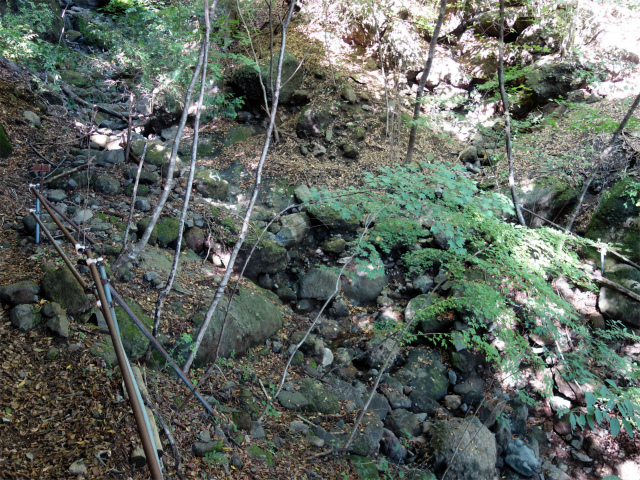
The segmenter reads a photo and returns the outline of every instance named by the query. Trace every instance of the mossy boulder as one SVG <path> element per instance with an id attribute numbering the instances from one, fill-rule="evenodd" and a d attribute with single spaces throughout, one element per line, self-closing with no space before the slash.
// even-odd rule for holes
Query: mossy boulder
<path id="1" fill-rule="evenodd" d="M 332 205 L 324 204 L 316 204 L 309 207 L 309 214 L 329 229 L 341 232 L 356 232 L 360 225 L 359 219 L 353 214 L 349 212 L 342 212 Z"/>
<path id="2" fill-rule="evenodd" d="M 271 85 L 275 84 L 278 59 L 277 54 L 273 59 L 272 63 L 270 57 L 260 63 L 259 68 L 254 64 L 246 65 L 238 69 L 232 77 L 230 84 L 235 93 L 239 95 L 245 96 L 247 100 L 252 101 L 263 102 L 263 91 L 260 78 L 266 90 L 267 97 L 270 101 L 272 97 L 272 90 Z M 305 76 L 305 71 L 303 67 L 298 69 L 299 61 L 292 53 L 285 51 L 283 59 L 281 76 L 283 85 L 280 92 L 279 100 L 282 105 L 290 102 L 294 93 L 301 85 Z M 271 65 L 273 65 L 273 76 L 270 71 Z"/>
<path id="3" fill-rule="evenodd" d="M 138 221 L 136 225 L 138 230 L 138 235 L 140 238 L 143 236 L 147 229 L 151 219 L 148 217 L 146 217 Z M 157 223 L 153 229 L 148 241 L 149 245 L 156 245 L 158 240 L 157 227 Z"/>
<path id="4" fill-rule="evenodd" d="M 233 297 L 220 350 L 220 356 L 227 358 L 233 354 L 242 355 L 251 347 L 264 344 L 265 340 L 275 334 L 282 326 L 284 319 L 280 308 L 281 302 L 275 294 L 252 284 L 248 286 L 240 286 L 238 293 Z M 225 294 L 221 300 L 214 314 L 195 359 L 195 366 L 208 365 L 213 359 L 216 350 L 218 338 L 228 304 L 228 298 Z M 201 325 L 204 319 L 208 306 L 208 301 L 207 306 L 197 313 L 193 320 L 197 328 Z"/>
<path id="5" fill-rule="evenodd" d="M 115 309 L 116 316 L 122 340 L 123 346 L 129 358 L 137 358 L 145 354 L 149 345 L 149 341 L 139 328 L 128 315 L 122 307 L 118 306 Z M 153 321 L 139 304 L 133 300 L 128 298 L 124 298 L 125 302 L 137 317 L 138 319 L 142 321 L 150 332 L 153 327 Z"/>
<path id="6" fill-rule="evenodd" d="M 410 352 L 405 365 L 394 376 L 405 385 L 413 387 L 412 398 L 415 396 L 428 398 L 437 401 L 442 399 L 447 393 L 449 384 L 445 369 L 441 362 L 437 352 L 424 349 L 418 349 Z M 419 403 L 414 401 L 414 405 Z"/>
<path id="7" fill-rule="evenodd" d="M 422 333 L 428 334 L 439 333 L 446 333 L 450 331 L 454 324 L 454 320 L 447 317 L 441 317 L 427 313 L 427 307 L 433 302 L 435 294 L 431 295 L 427 294 L 423 294 L 417 296 L 410 300 L 405 309 L 405 322 L 413 321 Z"/>
<path id="8" fill-rule="evenodd" d="M 276 242 L 271 240 L 261 240 L 252 255 L 244 274 L 246 277 L 254 279 L 261 274 L 265 273 L 271 275 L 283 271 L 287 266 L 289 258 L 286 250 L 283 246 Z M 243 246 L 243 256 L 248 255 L 256 239 L 248 239 Z M 241 266 L 245 262 L 239 262 Z"/>
<path id="9" fill-rule="evenodd" d="M 174 248 L 176 247 L 179 230 L 179 219 L 172 217 L 163 217 L 158 220 L 156 227 L 157 231 L 157 244 L 163 248 Z M 182 240 L 182 247 L 183 249 L 186 245 L 183 238 Z"/>
<path id="10" fill-rule="evenodd" d="M 640 207 L 635 204 L 626 192 L 633 184 L 633 178 L 627 178 L 617 182 L 610 191 L 608 196 L 603 200 L 597 212 L 592 218 L 585 236 L 590 239 L 595 241 L 599 239 L 605 242 L 618 244 L 621 251 L 626 251 L 625 255 L 635 262 L 640 264 Z M 600 255 L 592 248 L 587 254 L 600 265 Z"/>
<path id="11" fill-rule="evenodd" d="M 0 124 L 0 158 L 4 158 L 8 157 L 12 154 L 13 148 L 10 142 L 2 124 Z"/>
<path id="12" fill-rule="evenodd" d="M 518 187 L 518 196 L 521 206 L 536 213 L 538 215 L 545 218 L 554 219 L 563 212 L 570 212 L 571 207 L 577 200 L 578 191 L 567 183 L 557 178 L 551 177 L 546 177 L 523 186 Z M 542 219 L 535 217 L 530 214 L 523 212 L 528 225 L 535 227 L 539 227 L 545 223 Z"/>
<path id="13" fill-rule="evenodd" d="M 305 409 L 307 411 L 329 415 L 339 413 L 340 409 L 338 398 L 332 393 L 320 382 L 316 380 L 307 378 L 301 380 L 299 384 L 300 388 L 299 391 L 309 402 Z"/>
<path id="14" fill-rule="evenodd" d="M 44 297 L 50 301 L 60 304 L 66 311 L 69 315 L 78 315 L 88 310 L 90 306 L 89 300 L 83 289 L 66 265 L 57 269 L 48 271 L 45 275 L 41 283 L 42 292 Z"/>
<path id="15" fill-rule="evenodd" d="M 197 191 L 204 196 L 216 200 L 223 200 L 227 197 L 229 186 L 228 182 L 222 179 L 218 171 L 209 169 L 196 171 L 194 178 L 194 184 Z"/>
<path id="16" fill-rule="evenodd" d="M 640 302 L 636 301 L 624 294 L 604 285 L 600 291 L 598 303 L 601 313 L 607 317 L 622 321 L 636 328 L 640 328 Z M 605 276 L 611 280 L 640 295 L 640 272 L 632 266 L 624 264 L 619 264 L 606 267 Z"/>
<path id="17" fill-rule="evenodd" d="M 347 268 L 342 280 L 342 286 L 344 294 L 354 305 L 362 305 L 368 302 L 374 301 L 388 284 L 389 280 L 385 272 L 384 264 L 381 259 L 379 257 L 368 259 L 358 259 L 350 264 Z"/>
<path id="18" fill-rule="evenodd" d="M 268 450 L 264 449 L 260 447 L 255 443 L 247 446 L 247 455 L 251 458 L 256 460 L 265 461 L 266 465 L 272 468 L 275 467 L 275 457 L 273 453 Z"/>
<path id="19" fill-rule="evenodd" d="M 139 184 L 137 190 L 136 197 L 144 197 L 144 198 L 148 197 L 149 193 L 149 188 L 147 185 L 143 185 Z M 128 185 L 127 185 L 124 190 L 124 194 L 128 197 L 132 197 L 133 193 L 134 184 L 132 183 Z"/>

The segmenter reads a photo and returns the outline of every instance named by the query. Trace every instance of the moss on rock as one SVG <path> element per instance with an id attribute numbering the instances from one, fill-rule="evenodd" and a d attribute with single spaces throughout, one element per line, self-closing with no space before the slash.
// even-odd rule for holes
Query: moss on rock
<path id="1" fill-rule="evenodd" d="M 149 344 L 149 341 L 136 324 L 130 318 L 123 308 L 119 306 L 115 308 L 116 316 L 124 348 L 127 354 L 131 358 L 137 358 L 145 354 Z M 153 321 L 139 304 L 133 300 L 128 298 L 124 298 L 125 302 L 137 317 L 141 320 L 148 330 L 151 330 L 153 326 Z"/>

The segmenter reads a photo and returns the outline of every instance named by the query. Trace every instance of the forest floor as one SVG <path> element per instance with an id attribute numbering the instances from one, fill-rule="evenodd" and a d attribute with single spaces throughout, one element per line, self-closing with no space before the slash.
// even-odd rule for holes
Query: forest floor
<path id="1" fill-rule="evenodd" d="M 75 478 L 68 470 L 72 463 L 84 458 L 88 478 L 101 479 L 119 478 L 146 479 L 146 469 L 136 471 L 128 458 L 139 437 L 116 370 L 90 353 L 91 347 L 103 332 L 88 324 L 73 323 L 69 339 L 54 338 L 42 328 L 23 333 L 11 326 L 8 309 L 0 311 L 0 402 L 3 420 L 0 424 L 0 479 Z M 12 157 L 0 160 L 0 245 L 1 285 L 27 280 L 39 281 L 44 274 L 43 267 L 57 264 L 51 248 L 26 245 L 22 231 L 14 228 L 33 205 L 27 186 L 35 181 L 31 166 L 45 160 L 55 165 L 61 162 L 65 147 L 78 141 L 74 119 L 46 116 L 42 128 L 35 128 L 22 119 L 22 109 L 33 109 L 28 79 L 3 66 L 0 70 L 0 118 L 15 148 Z M 245 468 L 238 472 L 219 457 L 196 458 L 190 449 L 198 434 L 210 421 L 196 400 L 190 398 L 184 386 L 169 372 L 144 370 L 159 415 L 170 424 L 186 478 L 290 479 L 315 478 L 356 478 L 351 463 L 339 455 L 314 458 L 318 452 L 289 432 L 288 423 L 299 419 L 296 414 L 278 409 L 263 424 L 268 439 L 280 438 L 281 442 L 264 444 L 279 456 L 274 468 L 268 468 L 264 461 L 248 456 L 245 449 L 237 449 Z M 584 178 L 606 137 L 596 132 L 571 128 L 577 120 L 570 112 L 521 137 L 515 152 L 515 166 L 519 182 L 526 183 L 540 177 Z M 299 155 L 299 145 L 295 140 L 294 117 L 280 123 L 282 141 L 272 149 L 266 169 L 266 176 L 288 178 L 291 184 L 325 185 L 330 188 L 358 182 L 361 173 L 399 162 L 398 156 L 392 156 L 380 116 L 384 113 L 383 104 L 377 101 L 378 120 L 362 145 L 360 160 L 347 166 L 339 159 L 310 160 Z M 228 380 L 255 376 L 268 384 L 276 383 L 283 369 L 283 356 L 256 351 L 242 358 L 221 365 L 221 374 L 210 378 L 201 390 L 205 396 L 218 391 Z M 191 263 L 184 271 L 202 280 L 184 284 L 190 294 L 169 297 L 168 322 L 175 331 L 187 333 L 188 325 L 173 315 L 172 302 L 190 305 L 194 312 L 203 302 L 200 290 L 212 287 L 208 278 L 221 274 L 210 267 Z M 420 136 L 417 158 L 431 152 L 437 160 L 454 162 L 465 143 L 442 130 Z M 213 166 L 220 168 L 240 159 L 250 172 L 262 147 L 262 137 L 255 137 L 224 150 Z M 608 457 L 639 459 L 639 441 L 621 436 L 614 440 L 609 437 L 602 440 Z M 157 292 L 141 282 L 119 286 L 122 295 L 134 296 L 151 312 Z M 599 115 L 620 121 L 627 108 L 620 101 L 602 101 L 595 106 Z M 583 211 L 577 231 L 583 231 L 598 198 L 594 196 Z M 565 457 L 568 466 L 573 462 L 559 440 L 548 454 Z M 290 333 L 305 325 L 306 320 L 292 315 L 287 321 Z M 318 419 L 331 427 L 343 419 L 347 424 L 353 420 L 347 413 L 338 417 Z M 251 388 L 255 398 L 264 399 L 268 392 L 253 380 Z M 482 180 L 504 184 L 504 171 Z M 164 451 L 170 473 L 175 468 L 172 451 Z M 637 136 L 626 139 L 629 149 L 639 151 Z M 332 101 L 335 93 L 327 89 L 326 98 L 318 96 L 317 103 Z M 60 351 L 54 361 L 46 358 L 52 346 Z M 350 74 L 366 84 L 365 70 Z M 601 473 L 612 470 L 607 464 L 593 466 Z M 573 478 L 584 480 L 593 478 L 577 472 Z M 302 367 L 291 372 L 294 376 L 304 375 Z M 426 459 L 421 457 L 415 466 L 418 470 Z M 399 144 L 396 151 L 403 152 L 404 144 Z M 357 89 L 364 88 L 357 82 L 351 82 Z M 203 372 L 193 371 L 194 380 Z M 540 411 L 540 422 L 548 421 Z"/>

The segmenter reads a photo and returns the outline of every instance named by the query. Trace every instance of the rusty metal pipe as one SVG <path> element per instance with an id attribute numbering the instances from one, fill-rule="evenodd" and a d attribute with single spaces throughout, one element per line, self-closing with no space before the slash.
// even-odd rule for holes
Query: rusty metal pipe
<path id="1" fill-rule="evenodd" d="M 187 387 L 196 397 L 205 408 L 214 418 L 218 418 L 216 413 L 207 401 L 203 397 L 178 365 L 173 361 L 171 357 L 157 340 L 141 321 L 137 317 L 126 303 L 115 290 L 111 285 L 110 290 L 111 294 L 126 312 L 132 320 L 171 366 L 182 381 Z"/>
<path id="2" fill-rule="evenodd" d="M 80 274 L 75 268 L 65 253 L 55 241 L 51 234 L 42 221 L 38 218 L 36 214 L 32 213 L 33 216 L 43 232 L 47 237 L 56 250 L 62 258 L 65 263 L 82 287 L 86 292 L 91 290 L 91 288 L 84 280 Z"/>
<path id="3" fill-rule="evenodd" d="M 92 274 L 96 286 L 101 308 L 114 344 L 114 348 L 129 398 L 131 406 L 138 429 L 143 448 L 152 479 L 162 479 L 163 475 L 151 437 L 151 433 L 147 428 L 142 410 L 143 406 L 138 403 L 135 387 L 133 383 L 135 381 L 131 376 L 127 367 L 127 361 L 121 340 L 117 332 L 97 267 L 91 257 L 87 262 Z M 86 253 L 91 254 L 90 249 Z"/>

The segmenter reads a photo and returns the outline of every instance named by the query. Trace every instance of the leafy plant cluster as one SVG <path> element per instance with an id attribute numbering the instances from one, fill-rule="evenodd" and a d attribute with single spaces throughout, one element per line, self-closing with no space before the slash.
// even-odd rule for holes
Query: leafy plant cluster
<path id="1" fill-rule="evenodd" d="M 592 418 L 610 421 L 615 434 L 616 417 L 631 431 L 639 426 L 635 405 L 637 366 L 618 354 L 614 348 L 616 343 L 639 339 L 617 322 L 611 322 L 606 329 L 593 328 L 582 320 L 571 306 L 553 290 L 548 280 L 562 276 L 574 285 L 586 289 L 595 289 L 577 254 L 583 246 L 580 240 L 548 228 L 531 229 L 521 228 L 505 221 L 513 212 L 510 200 L 499 193 L 479 191 L 475 183 L 459 165 L 421 163 L 381 169 L 378 175 L 366 174 L 364 189 L 348 189 L 338 195 L 353 194 L 348 198 L 321 191 L 313 192 L 314 198 L 326 200 L 345 217 L 376 213 L 376 225 L 369 231 L 362 249 L 374 247 L 385 253 L 394 250 L 402 254 L 408 280 L 418 275 L 444 276 L 446 285 L 418 315 L 417 321 L 453 314 L 466 325 L 464 330 L 428 337 L 439 344 L 462 342 L 483 353 L 499 372 L 507 385 L 519 377 L 525 384 L 531 379 L 524 374 L 540 369 L 546 381 L 531 385 L 542 398 L 552 396 L 554 381 L 549 366 L 553 366 L 566 382 L 575 382 L 593 393 Z M 603 389 L 605 381 L 615 379 L 627 388 Z M 527 388 L 518 392 L 529 404 L 535 400 Z M 580 412 L 573 415 L 580 426 Z"/>

